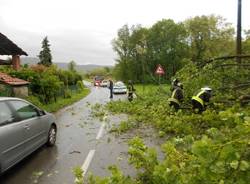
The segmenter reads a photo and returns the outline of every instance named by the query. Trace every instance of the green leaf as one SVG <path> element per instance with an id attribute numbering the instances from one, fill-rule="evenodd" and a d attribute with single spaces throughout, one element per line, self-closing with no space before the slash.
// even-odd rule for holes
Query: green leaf
<path id="1" fill-rule="evenodd" d="M 248 162 L 244 160 L 243 159 L 240 163 L 240 170 L 242 171 L 244 171 L 248 170 L 250 166 Z"/>
<path id="2" fill-rule="evenodd" d="M 235 160 L 230 163 L 231 168 L 236 169 L 238 168 L 239 162 L 240 161 Z"/>
<path id="3" fill-rule="evenodd" d="M 224 184 L 224 180 L 220 180 L 219 184 Z"/>

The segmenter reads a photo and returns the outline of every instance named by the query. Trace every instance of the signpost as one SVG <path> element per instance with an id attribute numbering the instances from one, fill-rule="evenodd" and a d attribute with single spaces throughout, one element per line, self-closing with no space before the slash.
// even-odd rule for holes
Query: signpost
<path id="1" fill-rule="evenodd" d="M 157 74 L 159 77 L 159 85 L 160 83 L 160 79 L 161 75 L 164 75 L 165 73 L 164 69 L 163 68 L 160 64 L 158 64 L 156 69 L 155 74 Z"/>

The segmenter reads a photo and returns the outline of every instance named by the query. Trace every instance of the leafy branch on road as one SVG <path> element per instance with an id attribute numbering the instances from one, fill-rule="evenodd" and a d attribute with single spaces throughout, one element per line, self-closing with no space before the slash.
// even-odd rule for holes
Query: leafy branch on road
<path id="1" fill-rule="evenodd" d="M 103 121 L 107 115 L 107 113 L 104 108 L 104 106 L 98 103 L 94 104 L 96 105 L 91 106 L 91 110 L 92 110 L 91 112 L 93 117 L 99 118 L 100 121 Z"/>

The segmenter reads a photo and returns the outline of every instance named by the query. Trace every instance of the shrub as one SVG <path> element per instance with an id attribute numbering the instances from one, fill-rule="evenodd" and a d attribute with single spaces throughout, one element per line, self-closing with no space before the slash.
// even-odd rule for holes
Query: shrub
<path id="1" fill-rule="evenodd" d="M 82 81 L 77 81 L 77 87 L 78 91 L 80 91 L 84 90 L 84 86 Z"/>

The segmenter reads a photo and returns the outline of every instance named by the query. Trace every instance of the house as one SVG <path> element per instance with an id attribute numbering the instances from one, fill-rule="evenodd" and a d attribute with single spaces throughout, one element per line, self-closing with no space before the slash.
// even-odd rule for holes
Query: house
<path id="1" fill-rule="evenodd" d="M 27 56 L 28 54 L 20 48 L 14 43 L 10 40 L 4 35 L 1 32 L 0 34 L 0 55 L 5 55 L 12 56 L 12 57 L 11 61 L 1 60 L 0 61 L 0 65 L 12 65 L 12 67 L 16 70 L 20 69 L 20 56 L 23 55 Z"/>
<path id="2" fill-rule="evenodd" d="M 7 96 L 24 97 L 28 96 L 28 85 L 30 83 L 24 80 L 12 77 L 5 73 L 0 72 L 0 96 Z M 21 65 L 20 60 L 20 56 L 22 55 L 26 55 L 27 57 L 27 53 L 25 52 L 14 43 L 1 33 L 0 34 L 0 55 L 7 55 L 12 57 L 11 60 L 1 60 L 0 58 L 0 65 L 11 65 L 15 70 L 19 70 Z"/>

